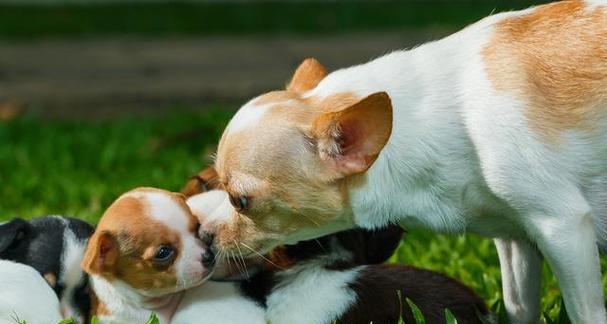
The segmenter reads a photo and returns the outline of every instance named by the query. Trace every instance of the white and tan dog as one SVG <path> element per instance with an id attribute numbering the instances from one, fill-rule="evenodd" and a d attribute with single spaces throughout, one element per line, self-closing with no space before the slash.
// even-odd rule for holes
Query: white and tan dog
<path id="1" fill-rule="evenodd" d="M 245 246 L 263 253 L 280 243 L 298 241 L 357 226 L 375 228 L 391 223 L 425 227 L 440 232 L 453 233 L 474 232 L 495 238 L 501 264 L 505 302 L 511 319 L 518 324 L 538 321 L 541 256 L 546 258 L 558 280 L 573 323 L 607 323 L 602 288 L 598 246 L 607 246 L 607 1 L 571 1 L 556 2 L 525 10 L 492 15 L 447 38 L 406 51 L 398 51 L 372 61 L 328 74 L 316 60 L 307 59 L 297 70 L 286 90 L 271 92 L 254 99 L 241 108 L 228 125 L 219 144 L 216 166 L 221 186 L 229 192 L 239 212 L 219 227 L 214 243 L 218 249 L 232 251 Z"/>
<path id="2" fill-rule="evenodd" d="M 157 314 L 161 323 L 169 323 L 172 317 L 179 306 L 185 290 L 199 285 L 212 274 L 213 256 L 197 237 L 198 221 L 191 213 L 182 195 L 158 189 L 148 188 L 139 188 L 123 194 L 106 210 L 88 244 L 82 264 L 84 269 L 89 275 L 94 294 L 92 314 L 98 317 L 100 323 L 145 323 L 152 312 Z"/>

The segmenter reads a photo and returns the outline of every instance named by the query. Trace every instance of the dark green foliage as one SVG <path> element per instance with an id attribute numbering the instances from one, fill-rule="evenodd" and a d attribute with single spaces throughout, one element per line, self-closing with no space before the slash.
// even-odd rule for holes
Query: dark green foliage
<path id="1" fill-rule="evenodd" d="M 482 1 L 467 0 L 459 1 L 329 1 L 259 2 L 245 1 L 241 2 L 165 3 L 145 3 L 42 6 L 6 5 L 0 6 L 0 38 L 23 39 L 54 37 L 79 37 L 125 35 L 147 35 L 155 37 L 165 35 L 193 35 L 244 34 L 327 33 L 361 31 L 376 31 L 390 29 L 436 26 L 459 28 L 495 11 L 521 9 L 543 1 L 517 0 L 506 1 L 502 0 Z"/>

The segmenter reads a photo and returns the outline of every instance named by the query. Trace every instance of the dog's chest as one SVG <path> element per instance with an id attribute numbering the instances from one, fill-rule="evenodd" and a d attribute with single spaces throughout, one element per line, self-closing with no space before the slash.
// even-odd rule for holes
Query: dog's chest
<path id="1" fill-rule="evenodd" d="M 426 227 L 438 232 L 453 233 L 473 232 L 490 237 L 499 236 L 519 236 L 520 230 L 517 225 L 510 219 L 516 219 L 515 212 L 502 201 L 494 196 L 481 182 L 471 182 L 463 185 L 444 184 L 443 190 L 437 190 L 432 187 L 422 188 L 416 188 L 402 191 L 400 203 L 396 204 L 396 208 L 401 210 L 402 219 L 401 224 L 405 225 Z"/>
<path id="2" fill-rule="evenodd" d="M 366 186 L 353 192 L 355 220 L 359 226 L 370 228 L 383 226 L 389 223 L 398 223 L 407 228 L 421 227 L 444 233 L 463 233 L 469 231 L 492 237 L 516 237 L 523 234 L 516 222 L 516 212 L 494 195 L 486 185 L 479 169 L 474 167 L 475 161 L 463 159 L 454 159 L 451 164 L 445 167 L 439 167 L 414 177 L 395 173 L 381 175 L 378 171 L 374 178 L 370 178 Z M 384 179 L 398 179 L 390 182 Z"/>

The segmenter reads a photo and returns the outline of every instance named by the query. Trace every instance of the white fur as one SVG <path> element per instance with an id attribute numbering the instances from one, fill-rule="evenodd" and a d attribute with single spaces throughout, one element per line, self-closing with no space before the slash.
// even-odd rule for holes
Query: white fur
<path id="1" fill-rule="evenodd" d="M 134 197 L 145 202 L 152 221 L 159 222 L 179 235 L 181 242 L 181 249 L 175 263 L 177 286 L 160 291 L 152 289 L 135 289 L 121 280 L 117 279 L 110 282 L 98 275 L 91 275 L 91 281 L 93 289 L 98 298 L 106 307 L 110 314 L 99 317 L 101 323 L 145 323 L 152 312 L 157 314 L 161 323 L 169 323 L 183 295 L 184 290 L 198 285 L 211 276 L 211 271 L 202 265 L 202 255 L 205 251 L 201 243 L 189 228 L 190 219 L 189 210 L 185 210 L 168 194 L 164 192 L 148 191 L 139 191 L 135 190 L 122 196 L 125 197 Z M 129 269 L 134 272 L 138 269 Z"/>
<path id="2" fill-rule="evenodd" d="M 524 15 L 535 9 L 531 8 L 520 12 L 509 12 L 488 17 L 447 38 L 426 44 L 409 51 L 398 51 L 364 64 L 333 72 L 305 96 L 325 97 L 338 93 L 356 93 L 362 97 L 385 90 L 392 100 L 394 118 L 391 138 L 367 174 L 366 183 L 350 189 L 350 205 L 353 215 L 343 214 L 344 218 L 353 217 L 357 225 L 368 228 L 376 228 L 391 223 L 425 227 L 439 232 L 458 233 L 469 231 L 513 241 L 501 244 L 500 253 L 508 312 L 513 319 L 537 318 L 537 295 L 535 284 L 528 293 L 520 291 L 536 280 L 540 264 L 525 245 L 536 245 L 549 263 L 559 282 L 572 323 L 607 323 L 602 290 L 597 243 L 605 246 L 607 233 L 607 118 L 596 120 L 597 131 L 589 132 L 582 129 L 567 130 L 560 146 L 547 143 L 530 126 L 525 116 L 526 102 L 516 94 L 497 91 L 488 79 L 481 53 L 495 31 L 494 24 L 508 17 Z M 606 5 L 606 1 L 589 1 L 589 6 Z"/>
<path id="3" fill-rule="evenodd" d="M 596 7 L 601 7 L 605 6 L 605 1 L 603 0 L 585 0 L 586 4 L 587 2 L 587 6 L 586 10 L 588 11 L 592 11 L 596 9 L 598 8 Z"/>
<path id="4" fill-rule="evenodd" d="M 229 207 L 231 206 L 227 192 L 220 190 L 211 190 L 211 191 L 196 195 L 188 198 L 187 203 L 193 214 L 199 216 L 207 221 L 212 221 L 216 219 L 219 221 L 229 219 L 234 209 Z"/>
<path id="5" fill-rule="evenodd" d="M 0 260 L 0 323 L 18 323 L 14 319 L 24 320 L 28 323 L 43 324 L 55 324 L 62 319 L 60 312 L 59 302 L 56 295 L 46 282 L 36 270 L 26 265 Z"/>
<path id="6" fill-rule="evenodd" d="M 59 283 L 65 288 L 60 301 L 62 313 L 64 317 L 77 319 L 81 322 L 84 322 L 85 318 L 89 314 L 81 314 L 71 306 L 73 302 L 69 299 L 74 297 L 75 290 L 81 286 L 85 279 L 85 275 L 80 265 L 83 257 L 87 242 L 79 240 L 69 228 L 64 229 L 63 244 L 63 251 L 61 262 L 61 267 L 59 276 L 60 280 Z"/>
<path id="7" fill-rule="evenodd" d="M 270 107 L 269 105 L 255 105 L 254 100 L 243 106 L 232 119 L 226 128 L 231 132 L 237 132 L 252 126 L 261 120 L 266 113 Z"/>
<path id="8" fill-rule="evenodd" d="M 205 249 L 195 235 L 188 228 L 190 217 L 170 196 L 162 192 L 135 192 L 129 194 L 143 199 L 147 202 L 150 209 L 149 215 L 155 220 L 165 225 L 174 231 L 179 234 L 182 244 L 180 253 L 178 258 L 175 262 L 177 272 L 178 286 L 182 288 L 190 287 L 201 283 L 204 276 L 205 270 L 201 263 L 203 254 Z"/>
<path id="9" fill-rule="evenodd" d="M 203 231 L 211 233 L 215 231 L 216 226 L 229 219 L 233 216 L 234 209 L 230 202 L 228 194 L 224 191 L 218 190 L 214 190 L 196 195 L 188 198 L 187 203 L 193 213 L 199 220 L 201 228 Z"/>
<path id="10" fill-rule="evenodd" d="M 327 270 L 320 266 L 313 264 L 311 265 L 298 266 L 284 272 L 285 284 L 277 287 L 267 300 L 267 318 L 270 323 L 311 324 L 329 324 L 337 320 L 356 300 L 356 293 L 347 286 L 357 278 L 359 268 L 345 271 L 337 271 Z"/>
<path id="11" fill-rule="evenodd" d="M 541 257 L 538 251 L 524 241 L 519 241 L 500 239 L 496 239 L 495 244 L 499 254 L 503 285 L 504 301 L 509 313 L 512 323 L 537 323 L 540 310 L 541 266 Z"/>
<path id="12" fill-rule="evenodd" d="M 161 305 L 150 304 L 140 295 L 120 281 L 109 282 L 102 278 L 96 275 L 91 275 L 90 278 L 92 287 L 96 295 L 110 313 L 105 315 L 101 314 L 97 315 L 100 324 L 146 323 L 151 314 L 154 313 L 159 317 L 161 324 L 168 323 L 174 309 L 175 305 L 179 300 L 181 296 L 180 294 L 163 298 Z M 164 311 L 168 308 L 168 312 Z"/>
<path id="13" fill-rule="evenodd" d="M 238 283 L 222 282 L 207 282 L 207 283 L 187 291 L 176 312 L 172 320 L 171 324 L 189 324 L 193 323 L 216 324 L 222 324 L 226 323 L 235 324 L 266 324 L 264 308 L 242 295 L 238 288 Z"/>
<path id="14" fill-rule="evenodd" d="M 378 227 L 390 222 L 397 222 L 409 226 L 421 225 L 437 231 L 459 233 L 470 230 L 487 236 L 529 240 L 536 243 L 552 267 L 559 281 L 573 323 L 606 323 L 596 242 L 603 242 L 605 230 L 605 199 L 607 170 L 605 133 L 594 135 L 571 129 L 566 135 L 568 145 L 556 149 L 543 141 L 529 126 L 524 115 L 525 103 L 513 94 L 497 93 L 488 80 L 480 53 L 493 32 L 493 24 L 502 19 L 530 11 L 493 15 L 441 41 L 424 45 L 410 51 L 396 52 L 366 64 L 338 71 L 329 75 L 308 95 L 328 95 L 332 93 L 352 91 L 362 95 L 385 90 L 389 93 L 394 109 L 394 124 L 392 136 L 378 159 L 369 171 L 367 184 L 351 190 L 351 205 L 356 223 L 364 227 Z M 512 257 L 503 257 L 506 295 L 512 302 L 514 295 L 524 296 L 521 305 L 537 305 L 536 292 L 525 294 L 514 290 L 527 288 L 523 284 L 539 278 L 525 276 L 536 273 L 540 263 L 529 259 L 514 264 Z M 511 301 L 508 306 L 512 317 L 536 318 L 536 314 L 521 314 Z M 531 306 L 528 312 L 537 312 L 536 306 Z"/>

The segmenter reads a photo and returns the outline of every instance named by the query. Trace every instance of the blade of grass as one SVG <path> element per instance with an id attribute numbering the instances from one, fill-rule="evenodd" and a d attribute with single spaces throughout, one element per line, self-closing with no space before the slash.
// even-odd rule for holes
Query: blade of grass
<path id="1" fill-rule="evenodd" d="M 458 324 L 458 322 L 454 315 L 453 314 L 449 309 L 445 309 L 445 323 L 448 324 Z"/>
<path id="2" fill-rule="evenodd" d="M 157 314 L 152 313 L 150 316 L 150 317 L 146 323 L 147 324 L 160 324 L 160 322 L 157 316 L 155 315 Z"/>
<path id="3" fill-rule="evenodd" d="M 414 317 L 415 321 L 416 324 L 425 324 L 426 322 L 424 317 L 422 313 L 418 307 L 417 307 L 413 301 L 408 298 L 406 298 L 406 301 L 410 307 Z"/>

